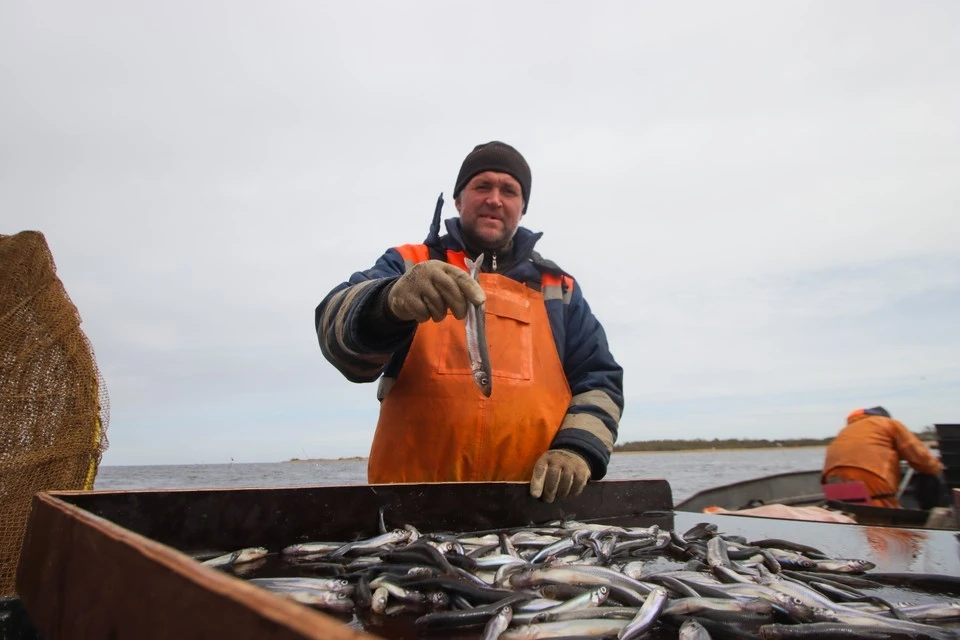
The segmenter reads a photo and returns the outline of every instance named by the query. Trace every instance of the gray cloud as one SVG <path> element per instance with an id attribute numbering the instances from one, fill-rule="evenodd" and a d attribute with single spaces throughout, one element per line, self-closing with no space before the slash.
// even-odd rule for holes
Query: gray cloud
<path id="1" fill-rule="evenodd" d="M 957 418 L 960 352 L 953 334 L 960 307 L 958 184 L 960 165 L 959 5 L 948 1 L 911 6 L 892 2 L 598 3 L 488 3 L 480 7 L 437 2 L 346 4 L 15 2 L 0 8 L 0 233 L 43 230 L 107 379 L 114 411 L 106 464 L 247 460 L 366 453 L 377 418 L 374 388 L 348 384 L 322 358 L 311 327 L 313 308 L 331 287 L 371 263 L 387 247 L 424 238 L 437 192 L 450 192 L 462 156 L 477 142 L 501 138 L 522 149 L 535 174 L 526 225 L 545 232 L 540 251 L 576 275 L 626 371 L 627 404 L 620 438 L 829 435 L 855 405 L 882 403 L 913 427 Z"/>

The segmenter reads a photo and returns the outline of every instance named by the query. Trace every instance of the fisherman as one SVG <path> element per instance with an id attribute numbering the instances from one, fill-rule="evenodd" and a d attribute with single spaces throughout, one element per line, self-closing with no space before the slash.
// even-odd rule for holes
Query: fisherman
<path id="1" fill-rule="evenodd" d="M 387 250 L 372 267 L 334 288 L 316 308 L 315 323 L 323 355 L 351 382 L 379 382 L 380 415 L 368 462 L 369 483 L 478 481 L 530 481 L 530 494 L 547 502 L 580 494 L 588 480 L 604 477 L 623 409 L 622 370 L 611 354 L 604 331 L 575 280 L 554 263 L 541 257 L 533 248 L 542 235 L 519 226 L 530 200 L 531 170 L 522 155 L 510 145 L 495 141 L 476 146 L 463 160 L 452 195 L 459 217 L 445 220 L 445 234 L 439 234 L 443 195 L 439 199 L 425 243 L 397 246 Z M 471 305 L 485 305 L 485 335 L 489 349 L 490 387 L 481 391 L 472 376 L 464 319 Z M 482 256 L 481 271 L 476 281 L 468 274 L 465 260 Z"/>
<path id="2" fill-rule="evenodd" d="M 918 438 L 900 422 L 896 420 L 881 406 L 854 410 L 847 418 L 847 424 L 827 448 L 821 481 L 828 484 L 859 481 L 864 484 L 874 506 L 900 508 L 897 491 L 901 481 L 900 461 L 905 460 L 915 471 L 917 498 L 923 508 L 928 509 L 941 504 L 942 484 L 939 478 L 944 466 Z"/>

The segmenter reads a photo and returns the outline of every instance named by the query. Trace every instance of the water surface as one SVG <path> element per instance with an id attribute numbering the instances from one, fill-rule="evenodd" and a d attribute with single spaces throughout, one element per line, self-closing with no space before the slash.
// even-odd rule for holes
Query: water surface
<path id="1" fill-rule="evenodd" d="M 336 460 L 316 462 L 236 463 L 226 464 L 192 465 L 107 466 L 100 467 L 95 486 L 98 490 L 121 489 L 216 488 L 336 485 L 366 484 L 366 460 Z M 821 468 L 825 452 L 825 447 L 808 448 L 791 448 L 652 453 L 614 453 L 611 459 L 606 479 L 666 479 L 670 483 L 675 503 L 703 489 L 770 474 Z"/>

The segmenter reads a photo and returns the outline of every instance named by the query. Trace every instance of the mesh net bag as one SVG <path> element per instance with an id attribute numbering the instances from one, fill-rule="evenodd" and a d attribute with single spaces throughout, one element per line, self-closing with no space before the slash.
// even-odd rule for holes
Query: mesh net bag
<path id="1" fill-rule="evenodd" d="M 38 491 L 92 489 L 102 454 L 107 447 L 106 430 L 109 417 L 109 406 L 104 382 L 97 367 L 91 346 L 80 327 L 81 318 L 56 274 L 55 264 L 42 233 L 26 231 L 12 235 L 0 235 L 0 596 L 15 593 L 15 576 L 32 497 Z"/>

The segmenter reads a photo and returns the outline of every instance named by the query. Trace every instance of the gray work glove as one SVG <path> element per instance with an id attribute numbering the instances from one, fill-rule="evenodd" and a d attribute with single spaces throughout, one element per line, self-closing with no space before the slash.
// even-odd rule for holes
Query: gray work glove
<path id="1" fill-rule="evenodd" d="M 557 498 L 574 497 L 580 495 L 591 476 L 591 471 L 587 462 L 579 455 L 567 450 L 558 449 L 546 451 L 535 464 L 530 485 L 530 495 L 537 498 L 542 497 L 545 502 L 552 503 Z"/>
<path id="2" fill-rule="evenodd" d="M 485 295 L 481 287 L 466 271 L 439 260 L 429 260 L 414 265 L 392 285 L 387 297 L 387 305 L 389 312 L 399 320 L 404 321 L 416 320 L 421 323 L 431 319 L 437 322 L 443 321 L 449 308 L 457 319 L 462 319 L 466 316 L 468 302 L 475 305 L 484 303 Z"/>

